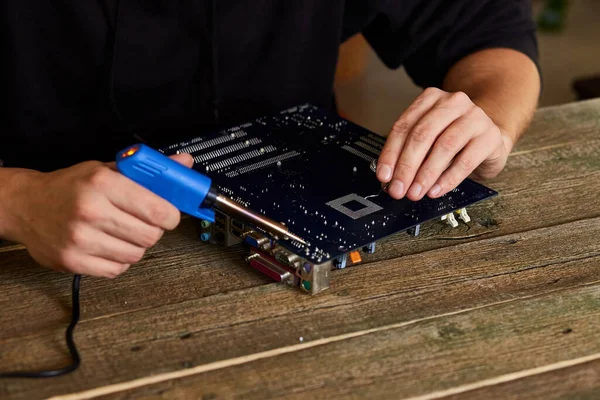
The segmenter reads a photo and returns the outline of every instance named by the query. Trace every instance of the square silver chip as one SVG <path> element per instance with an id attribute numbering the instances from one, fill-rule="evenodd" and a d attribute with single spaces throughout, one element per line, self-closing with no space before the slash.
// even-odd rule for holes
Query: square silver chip
<path id="1" fill-rule="evenodd" d="M 331 207 L 345 215 L 355 220 L 369 215 L 383 209 L 382 207 L 354 193 L 347 195 L 331 201 L 325 204 Z M 359 203 L 364 206 L 364 207 L 357 210 L 353 210 L 343 205 L 351 202 L 355 202 Z"/>

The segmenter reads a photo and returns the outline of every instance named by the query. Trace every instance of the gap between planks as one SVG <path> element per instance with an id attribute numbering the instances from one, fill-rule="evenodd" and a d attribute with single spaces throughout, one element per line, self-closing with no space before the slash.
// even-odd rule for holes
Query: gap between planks
<path id="1" fill-rule="evenodd" d="M 472 383 L 463 385 L 448 389 L 413 397 L 405 398 L 405 400 L 434 400 L 465 393 L 475 390 L 510 382 L 525 378 L 550 372 L 560 370 L 598 360 L 600 360 L 600 353 L 596 353 L 590 355 L 568 360 L 558 362 L 542 366 L 506 374 Z"/>
<path id="2" fill-rule="evenodd" d="M 567 142 L 558 144 L 539 147 L 532 149 L 528 150 L 516 151 L 509 153 L 509 157 L 521 155 L 528 154 L 540 151 L 548 150 L 568 146 L 578 142 L 575 141 L 569 141 L 571 142 Z"/>
<path id="3" fill-rule="evenodd" d="M 22 245 L 18 244 L 10 244 L 12 245 L 0 246 L 0 253 L 13 251 L 22 250 L 26 250 L 26 247 Z"/>
<path id="4" fill-rule="evenodd" d="M 163 382 L 244 364 L 256 361 L 342 341 L 390 330 L 402 328 L 424 322 L 452 316 L 459 315 L 486 308 L 534 298 L 565 290 L 567 288 L 563 288 L 541 294 L 530 295 L 455 311 L 374 328 L 320 339 L 252 354 L 214 362 L 187 369 L 154 375 L 119 383 L 95 388 L 75 393 L 53 396 L 47 400 L 78 400 L 91 399 L 126 391 Z M 461 386 L 416 397 L 408 398 L 412 400 L 433 400 L 523 378 L 556 370 L 600 359 L 600 353 L 503 375 Z M 594 281 L 575 286 L 576 287 L 584 287 L 598 285 L 600 281 Z"/>

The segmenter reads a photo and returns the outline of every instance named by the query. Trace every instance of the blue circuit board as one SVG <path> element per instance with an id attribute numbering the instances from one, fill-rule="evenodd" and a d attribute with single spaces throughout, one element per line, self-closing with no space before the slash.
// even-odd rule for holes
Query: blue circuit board
<path id="1" fill-rule="evenodd" d="M 291 231 L 308 242 L 308 247 L 294 241 L 278 240 L 279 244 L 315 263 L 322 263 L 381 239 L 497 195 L 495 191 L 468 179 L 453 191 L 435 200 L 427 198 L 417 202 L 393 199 L 383 192 L 372 168 L 385 142 L 380 136 L 314 106 L 307 104 L 286 110 L 277 115 L 259 118 L 244 124 L 165 147 L 160 150 L 168 155 L 185 152 L 194 156 L 196 169 L 211 178 L 222 192 L 244 205 L 288 226 Z"/>

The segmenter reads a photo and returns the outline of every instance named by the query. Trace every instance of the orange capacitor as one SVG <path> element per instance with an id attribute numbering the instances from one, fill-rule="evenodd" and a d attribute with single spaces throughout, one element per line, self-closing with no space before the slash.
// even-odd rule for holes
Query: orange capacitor
<path id="1" fill-rule="evenodd" d="M 353 251 L 348 255 L 350 255 L 350 259 L 353 264 L 361 263 L 362 259 L 359 252 L 360 251 Z"/>

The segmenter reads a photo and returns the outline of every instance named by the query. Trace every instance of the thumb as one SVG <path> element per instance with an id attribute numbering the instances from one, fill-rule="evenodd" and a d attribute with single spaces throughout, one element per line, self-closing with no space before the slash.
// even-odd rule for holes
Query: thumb
<path id="1" fill-rule="evenodd" d="M 193 166 L 194 162 L 193 158 L 190 154 L 184 153 L 180 153 L 182 154 L 176 154 L 168 157 L 189 168 Z M 117 171 L 116 162 L 112 161 L 114 162 L 110 162 L 104 164 L 111 169 L 115 171 Z"/>

